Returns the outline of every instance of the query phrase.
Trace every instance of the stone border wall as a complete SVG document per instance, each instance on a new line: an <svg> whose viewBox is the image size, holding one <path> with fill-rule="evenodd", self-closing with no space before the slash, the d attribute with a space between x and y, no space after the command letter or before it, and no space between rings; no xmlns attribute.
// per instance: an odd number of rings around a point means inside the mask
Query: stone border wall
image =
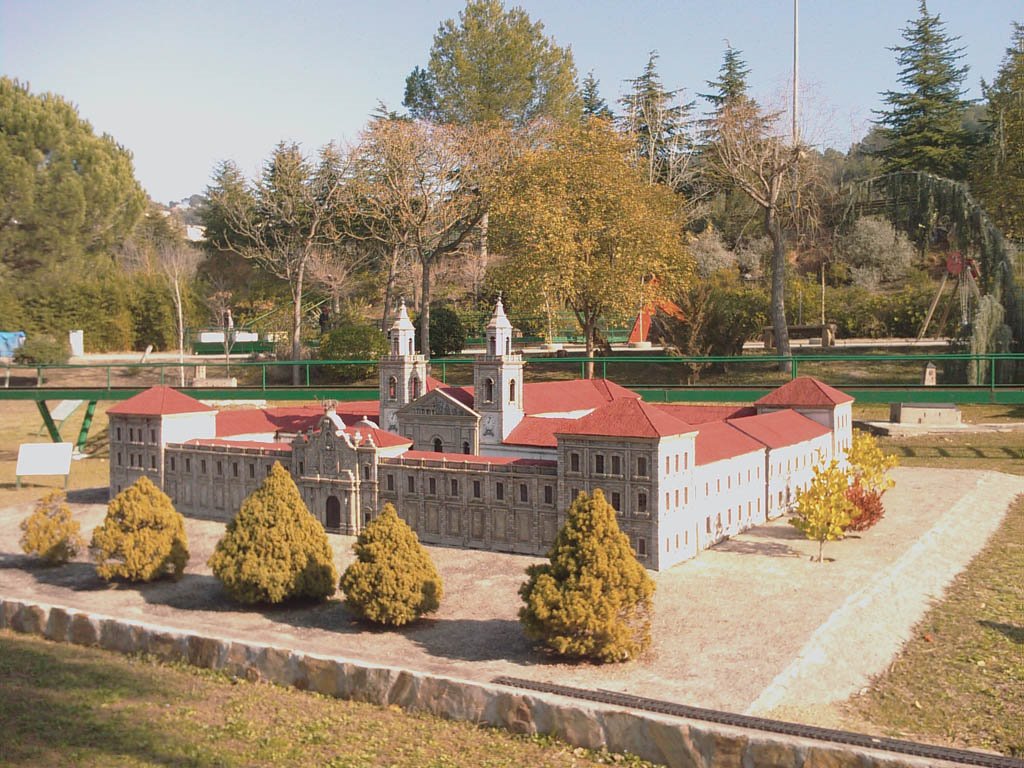
<svg viewBox="0 0 1024 768"><path fill-rule="evenodd" d="M0 628L78 645L94 646L127 654L144 653L165 661L182 662L254 681L263 681L342 698L433 714L441 717L501 727L520 734L553 734L572 745L632 754L676 768L932 768L942 764L923 759L608 706L504 687L460 680L235 640L195 635L170 628L0 597Z"/></svg>

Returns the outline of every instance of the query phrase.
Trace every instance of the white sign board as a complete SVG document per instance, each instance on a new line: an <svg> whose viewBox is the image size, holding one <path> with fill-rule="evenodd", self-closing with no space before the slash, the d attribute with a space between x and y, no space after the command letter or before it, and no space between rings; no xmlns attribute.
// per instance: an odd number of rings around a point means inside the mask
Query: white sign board
<svg viewBox="0 0 1024 768"><path fill-rule="evenodd" d="M37 475L69 475L72 457L73 443L45 443L23 444L19 446L19 450L16 468L17 477Z"/></svg>

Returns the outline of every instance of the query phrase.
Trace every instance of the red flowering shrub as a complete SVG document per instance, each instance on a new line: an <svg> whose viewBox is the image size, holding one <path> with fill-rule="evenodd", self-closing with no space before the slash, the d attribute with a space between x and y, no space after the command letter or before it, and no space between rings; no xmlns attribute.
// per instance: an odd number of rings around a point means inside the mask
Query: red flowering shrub
<svg viewBox="0 0 1024 768"><path fill-rule="evenodd" d="M858 479L848 489L846 493L848 499L854 504L856 511L851 517L851 522L846 528L850 531L864 531L875 525L884 516L884 506L881 498L882 492L872 489L866 489Z"/></svg>

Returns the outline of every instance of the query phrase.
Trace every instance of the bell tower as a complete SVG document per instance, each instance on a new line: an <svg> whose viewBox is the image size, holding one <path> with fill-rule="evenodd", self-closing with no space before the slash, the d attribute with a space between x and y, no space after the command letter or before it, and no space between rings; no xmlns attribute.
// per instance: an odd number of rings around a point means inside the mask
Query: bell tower
<svg viewBox="0 0 1024 768"><path fill-rule="evenodd" d="M380 428L397 434L399 429L397 411L426 392L426 357L415 352L415 329L410 319L403 299L397 316L389 332L389 353L380 359L379 370Z"/></svg>
<svg viewBox="0 0 1024 768"><path fill-rule="evenodd" d="M502 301L499 295L494 312L486 327L486 351L474 362L474 409L481 415L480 446L500 444L523 418L523 375L524 363L520 354L512 352L512 326L505 313Z"/></svg>

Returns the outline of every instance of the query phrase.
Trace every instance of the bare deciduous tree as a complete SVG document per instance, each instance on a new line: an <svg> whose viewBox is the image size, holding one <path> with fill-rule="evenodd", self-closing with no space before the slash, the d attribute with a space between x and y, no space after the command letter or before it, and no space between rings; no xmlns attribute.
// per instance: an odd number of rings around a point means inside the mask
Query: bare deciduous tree
<svg viewBox="0 0 1024 768"><path fill-rule="evenodd" d="M199 250L180 242L178 243L166 244L159 248L157 256L159 268L171 290L176 313L178 338L180 386L185 386L184 361L184 291L196 275L200 263L203 257Z"/></svg>

